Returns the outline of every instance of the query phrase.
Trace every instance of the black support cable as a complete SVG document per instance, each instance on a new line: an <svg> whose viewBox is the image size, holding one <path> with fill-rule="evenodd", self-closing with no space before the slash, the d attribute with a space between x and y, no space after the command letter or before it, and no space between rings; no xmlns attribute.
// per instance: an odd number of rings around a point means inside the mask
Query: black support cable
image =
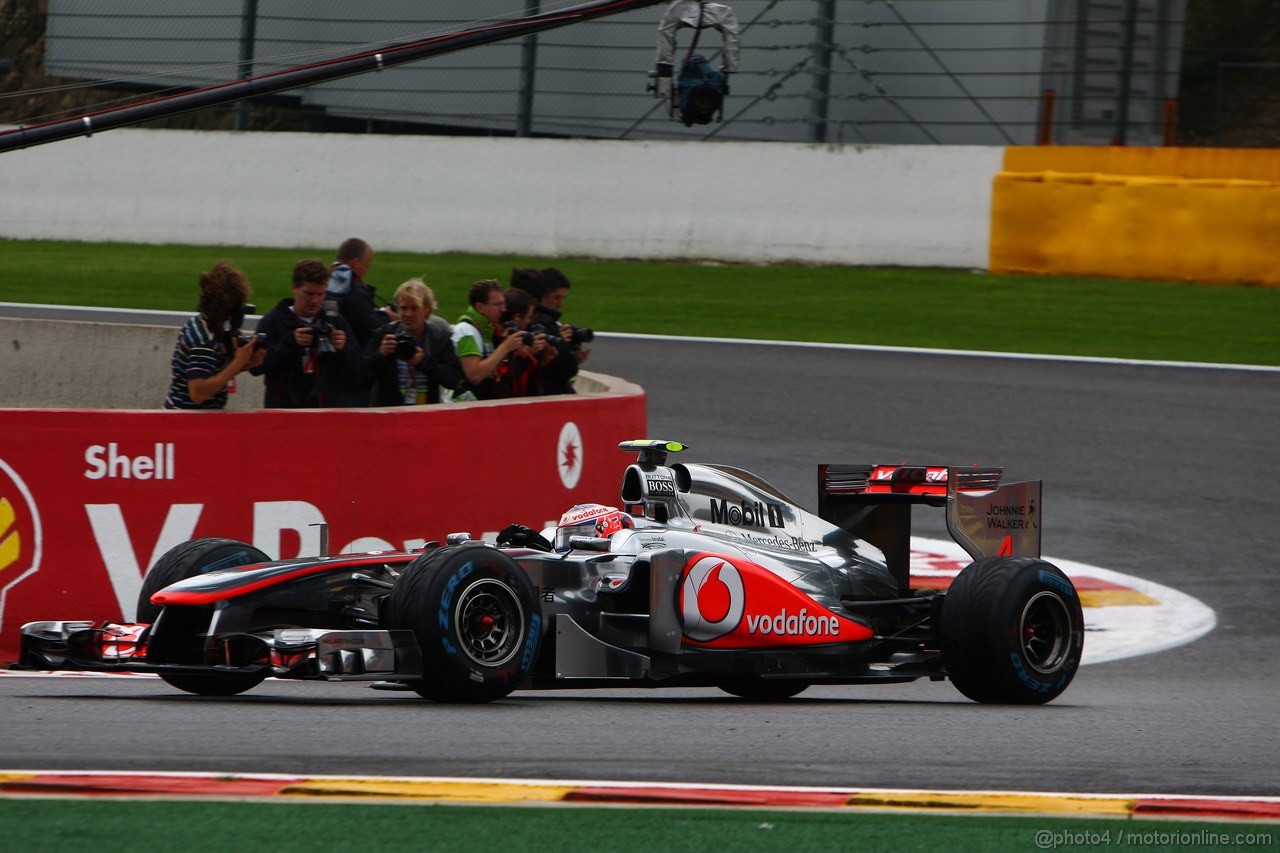
<svg viewBox="0 0 1280 853"><path fill-rule="evenodd" d="M991 125L995 127L1010 145L1016 144L1015 141L985 108L978 98L972 95L959 79L924 40L910 23L902 15L893 3L886 3L887 7L902 25L930 56L967 98L978 109Z"/></svg>
<svg viewBox="0 0 1280 853"><path fill-rule="evenodd" d="M836 54L843 60L850 65L866 84L873 88L876 93L900 113L934 144L940 144L939 140L899 102L898 98L888 93L875 79L875 74L863 68L853 59L849 56L847 50L839 49ZM850 96L851 99L858 96ZM858 122L854 122L855 128Z"/></svg>
<svg viewBox="0 0 1280 853"><path fill-rule="evenodd" d="M812 58L811 54L801 58L764 92L757 96L734 115L705 135L703 139L710 139L717 136L726 128L738 121L751 109L762 100L772 99L785 83L794 76L807 68Z"/></svg>
<svg viewBox="0 0 1280 853"><path fill-rule="evenodd" d="M545 14L493 23L422 41L406 43L232 82L213 85L192 91L33 126L0 131L0 152L8 151L127 126L187 112L375 71L472 47L525 36L560 27L657 5L666 0L598 0Z"/></svg>

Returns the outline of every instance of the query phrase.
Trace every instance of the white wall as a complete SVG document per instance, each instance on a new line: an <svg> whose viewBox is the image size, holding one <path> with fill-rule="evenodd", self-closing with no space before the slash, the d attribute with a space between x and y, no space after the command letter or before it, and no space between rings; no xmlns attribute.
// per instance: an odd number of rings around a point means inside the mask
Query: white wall
<svg viewBox="0 0 1280 853"><path fill-rule="evenodd" d="M169 131L128 129L0 154L0 238L276 246L334 246L346 236L361 235L380 250L455 251L624 258L673 258L986 268L991 184L1004 153L1000 147L814 145L779 143L632 142Z"/></svg>

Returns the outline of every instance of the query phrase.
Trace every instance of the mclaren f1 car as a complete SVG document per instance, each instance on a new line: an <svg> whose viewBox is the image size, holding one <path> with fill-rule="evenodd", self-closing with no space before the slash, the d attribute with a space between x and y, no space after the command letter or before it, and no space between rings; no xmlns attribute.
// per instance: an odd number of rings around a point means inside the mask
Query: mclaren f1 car
<svg viewBox="0 0 1280 853"><path fill-rule="evenodd" d="M228 539L193 539L162 556L145 576L135 624L47 621L23 626L21 667L155 673L175 688L203 695L236 695L270 678L401 684L430 700L486 703L518 689L711 686L751 700L785 700L812 685L901 683L917 679L950 680L966 697L985 703L1047 703L1069 686L1080 664L1084 632L1081 602L1068 576L1040 557L1040 482L1001 484L1001 469L916 465L821 465L818 470L818 512L811 513L747 470L716 464L671 463L680 443L646 440L620 444L639 457L623 474L619 507L579 504L544 532L512 524L490 545L458 533L413 552L376 552L272 561L251 545ZM913 589L908 569L912 512L922 505L944 509L949 532L973 559L945 590Z"/></svg>

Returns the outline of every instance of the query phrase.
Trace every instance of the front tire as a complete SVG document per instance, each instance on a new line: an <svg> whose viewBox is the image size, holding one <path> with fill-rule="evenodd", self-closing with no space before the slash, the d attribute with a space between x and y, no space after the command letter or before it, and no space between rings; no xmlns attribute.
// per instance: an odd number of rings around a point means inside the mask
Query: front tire
<svg viewBox="0 0 1280 853"><path fill-rule="evenodd" d="M137 601L135 621L142 623L154 623L162 608L150 601L153 594L176 582L216 570L269 561L269 557L256 547L240 541L226 538L202 538L188 541L176 546L161 556L147 572Z"/></svg>
<svg viewBox="0 0 1280 853"><path fill-rule="evenodd" d="M1043 704L1061 694L1072 681L1081 662L1085 624L1079 596L1067 576L1053 564L1034 558L989 557L976 561L962 571L949 588L943 602L941 625L942 653L948 676L961 693L977 702L1003 704Z"/></svg>
<svg viewBox="0 0 1280 853"><path fill-rule="evenodd" d="M500 550L482 545L463 545L425 553L407 566L389 594L383 608L385 628L414 630L422 654L424 679L409 683L422 697L442 702L481 703L505 697L520 684L535 660L541 636L541 615L530 580L517 563Z"/></svg>

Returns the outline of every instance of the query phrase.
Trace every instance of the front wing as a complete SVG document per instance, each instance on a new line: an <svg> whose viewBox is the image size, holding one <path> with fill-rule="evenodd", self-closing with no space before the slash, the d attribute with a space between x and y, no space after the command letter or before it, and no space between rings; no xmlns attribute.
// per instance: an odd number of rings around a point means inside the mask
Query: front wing
<svg viewBox="0 0 1280 853"><path fill-rule="evenodd" d="M31 622L23 626L20 667L39 669L59 669L104 672L139 672L163 674L259 674L281 678L329 680L411 680L423 677L421 653L411 630L341 630L288 628L259 633L218 636L209 646L205 664L147 663L147 654L151 625L96 623L80 621Z"/></svg>

